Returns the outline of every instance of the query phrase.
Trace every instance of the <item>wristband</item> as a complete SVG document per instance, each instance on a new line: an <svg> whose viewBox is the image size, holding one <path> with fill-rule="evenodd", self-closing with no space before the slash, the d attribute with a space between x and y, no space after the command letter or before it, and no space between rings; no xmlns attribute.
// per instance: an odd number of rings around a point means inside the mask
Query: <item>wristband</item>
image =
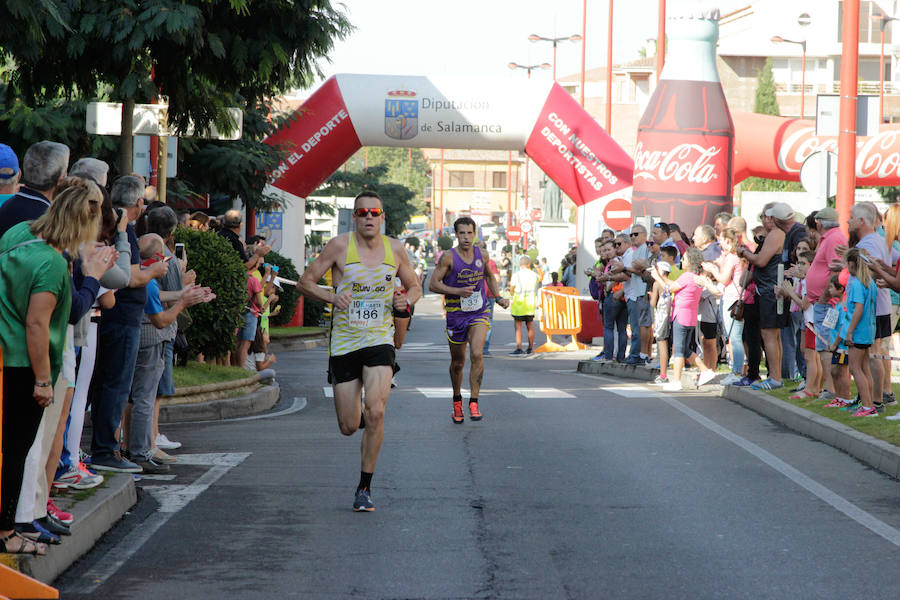
<svg viewBox="0 0 900 600"><path fill-rule="evenodd" d="M35 387L39 387L43 388L51 386L51 382L47 381L37 381L36 379L35 383Z"/></svg>

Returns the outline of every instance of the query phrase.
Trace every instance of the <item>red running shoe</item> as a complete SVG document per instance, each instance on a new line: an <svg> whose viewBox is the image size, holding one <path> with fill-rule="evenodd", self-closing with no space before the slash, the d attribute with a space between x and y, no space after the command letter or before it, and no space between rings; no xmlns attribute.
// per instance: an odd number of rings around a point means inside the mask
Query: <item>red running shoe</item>
<svg viewBox="0 0 900 600"><path fill-rule="evenodd" d="M462 400L453 400L453 408L452 419L455 424L462 424L464 421L464 417L462 407Z"/></svg>
<svg viewBox="0 0 900 600"><path fill-rule="evenodd" d="M469 405L470 420L474 421L478 421L482 419L482 415L479 410L477 402L470 402Z"/></svg>
<svg viewBox="0 0 900 600"><path fill-rule="evenodd" d="M48 499L47 504L47 513L51 515L61 522L66 525L71 525L74 520L74 516L70 513L63 511L56 506L52 499Z"/></svg>

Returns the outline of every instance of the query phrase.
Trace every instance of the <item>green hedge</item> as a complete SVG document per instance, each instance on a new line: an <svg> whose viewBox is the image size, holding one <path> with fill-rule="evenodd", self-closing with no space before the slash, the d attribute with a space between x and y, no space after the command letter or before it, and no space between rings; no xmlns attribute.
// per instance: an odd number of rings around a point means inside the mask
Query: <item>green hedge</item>
<svg viewBox="0 0 900 600"><path fill-rule="evenodd" d="M189 310L193 323L185 332L192 354L203 353L206 358L223 357L234 348L235 330L243 321L247 298L247 271L238 254L227 240L211 231L202 232L179 226L175 233L175 241L185 244L188 260L187 267L196 271L198 284L210 287L217 297L213 302L193 306Z"/></svg>
<svg viewBox="0 0 900 600"><path fill-rule="evenodd" d="M290 322L294 315L301 294L296 286L288 285L283 285L282 289L276 291L279 298L279 303L282 307L281 312L270 319L270 324L274 326L284 325ZM271 250L264 258L264 261L271 264L280 267L277 276L294 281L299 281L300 276L295 267L292 260Z"/></svg>

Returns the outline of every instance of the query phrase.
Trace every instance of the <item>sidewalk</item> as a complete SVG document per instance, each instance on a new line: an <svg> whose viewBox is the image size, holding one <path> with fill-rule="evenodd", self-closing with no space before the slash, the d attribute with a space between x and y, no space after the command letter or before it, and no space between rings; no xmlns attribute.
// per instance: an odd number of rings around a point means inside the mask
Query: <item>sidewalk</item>
<svg viewBox="0 0 900 600"><path fill-rule="evenodd" d="M694 374L683 374L682 381L685 391L697 390L701 393L711 393L733 401L768 418L778 422L793 430L839 449L847 453L875 469L895 478L900 478L900 448L851 428L778 399L764 392L744 387L724 386L713 383L697 389ZM651 382L658 374L658 370L643 366L627 365L619 363L603 363L583 360L578 363L577 372L582 373Z"/></svg>
<svg viewBox="0 0 900 600"><path fill-rule="evenodd" d="M129 474L104 472L105 482L93 490L79 491L67 491L53 497L55 503L62 510L73 513L75 520L70 527L71 536L63 536L61 545L50 545L46 556L0 554L0 562L46 584L50 584L90 550L104 534L115 526L137 502L137 492L133 476ZM160 423L225 419L263 412L275 406L280 399L280 386L273 380L260 381L257 374L244 380L179 389L171 400L160 407Z"/></svg>

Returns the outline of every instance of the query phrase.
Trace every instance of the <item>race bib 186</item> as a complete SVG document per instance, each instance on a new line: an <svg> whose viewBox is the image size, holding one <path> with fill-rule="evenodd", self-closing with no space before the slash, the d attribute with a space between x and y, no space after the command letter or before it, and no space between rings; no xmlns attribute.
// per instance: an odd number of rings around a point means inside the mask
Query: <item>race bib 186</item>
<svg viewBox="0 0 900 600"><path fill-rule="evenodd" d="M368 328L378 325L384 317L384 302L380 300L352 300L348 309L350 327L357 328Z"/></svg>

